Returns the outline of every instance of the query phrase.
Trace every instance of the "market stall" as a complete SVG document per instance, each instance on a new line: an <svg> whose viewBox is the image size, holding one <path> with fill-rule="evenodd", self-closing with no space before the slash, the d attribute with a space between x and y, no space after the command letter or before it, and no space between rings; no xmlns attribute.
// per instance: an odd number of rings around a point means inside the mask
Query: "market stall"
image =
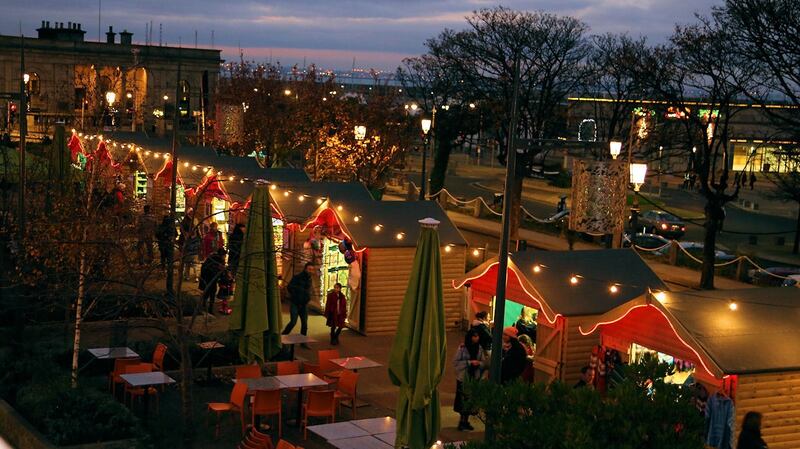
<svg viewBox="0 0 800 449"><path fill-rule="evenodd" d="M754 289L674 292L656 292L635 298L592 320L584 322L579 329L581 335L598 337L604 347L613 348L623 355L623 361L644 350L656 353L664 361L674 366L675 381L687 385L692 382L699 384L711 395L720 395L720 401L731 400L735 411L735 429L730 429L735 436L746 412L755 411L763 413L762 436L771 448L800 448L800 338L800 290L793 288L752 288ZM681 375L690 370L690 376Z"/></svg>
<svg viewBox="0 0 800 449"><path fill-rule="evenodd" d="M447 279L463 276L466 253L466 242L438 204L430 201L416 202L364 200L337 201L325 200L312 217L301 229L314 229L325 243L321 245L323 253L322 286L347 280L348 314L348 327L368 335L392 334L396 329L399 313L412 266L419 230L418 219L429 217L441 221L438 230L442 247L443 283L448 284ZM463 295L445 286L444 303L447 327L458 327L463 317Z"/></svg>
<svg viewBox="0 0 800 449"><path fill-rule="evenodd" d="M578 380L581 367L589 363L589 354L599 342L599 336L580 334L579 326L633 299L646 295L649 290L667 290L666 286L640 257L631 249L605 249L578 251L541 251L533 250L511 253L508 266L506 306L519 315L521 305L535 310L537 328L534 380L547 382L558 379L571 384ZM478 266L464 277L455 277L452 285L455 289L466 288L470 316L482 309L492 313L498 270L498 261L496 257Z"/></svg>

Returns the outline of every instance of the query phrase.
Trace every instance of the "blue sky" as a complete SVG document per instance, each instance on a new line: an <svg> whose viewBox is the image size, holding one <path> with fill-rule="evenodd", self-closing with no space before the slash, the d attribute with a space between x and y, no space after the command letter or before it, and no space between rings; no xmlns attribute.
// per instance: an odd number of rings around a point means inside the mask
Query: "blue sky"
<svg viewBox="0 0 800 449"><path fill-rule="evenodd" d="M194 46L194 34L197 29L199 47L211 47L211 30L214 30L214 47L223 50L223 59L237 59L238 48L242 48L247 59L264 60L270 57L287 65L302 63L303 58L324 67L349 68L355 57L357 66L393 70L403 58L424 53L424 41L446 28L460 29L465 26L464 17L474 10L499 5L495 1L475 0L291 0L277 1L200 0L100 0L102 4L102 26L104 33L111 24L117 32L126 29L134 33L134 41L144 43L146 24L153 20L153 39L157 44L159 24L163 24L163 41L176 46L180 38L184 46ZM654 41L663 41L671 32L675 23L692 22L695 13L707 14L712 6L720 4L721 0L553 0L528 1L512 0L501 3L514 9L540 10L577 17L588 24L592 33L621 32L645 36ZM90 41L98 38L98 0L37 0L33 2L14 0L0 0L3 12L0 16L0 34L18 34L20 22L24 35L33 36L41 20L81 23Z"/></svg>

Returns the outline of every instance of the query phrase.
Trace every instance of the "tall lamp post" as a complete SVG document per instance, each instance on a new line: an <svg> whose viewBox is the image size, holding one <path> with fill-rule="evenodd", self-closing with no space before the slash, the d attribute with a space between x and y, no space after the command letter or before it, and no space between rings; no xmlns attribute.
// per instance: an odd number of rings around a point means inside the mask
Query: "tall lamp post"
<svg viewBox="0 0 800 449"><path fill-rule="evenodd" d="M427 177L426 172L427 150L429 142L429 133L432 127L433 123L432 119L423 118L421 121L421 125L424 137L421 171L421 185L419 195L419 200L424 202L426 194L426 179ZM434 109L434 118L435 116L435 107Z"/></svg>
<svg viewBox="0 0 800 449"><path fill-rule="evenodd" d="M114 126L115 122L115 116L113 107L116 100L116 93L112 91L108 91L105 95L106 103L107 101L109 111L108 112L110 119L110 126Z"/></svg>
<svg viewBox="0 0 800 449"><path fill-rule="evenodd" d="M638 198L638 193L641 187L644 183L647 170L647 164L637 163L630 163L630 181L634 186L634 192L633 203L631 209L631 225L632 233L636 234L638 226L639 205Z"/></svg>

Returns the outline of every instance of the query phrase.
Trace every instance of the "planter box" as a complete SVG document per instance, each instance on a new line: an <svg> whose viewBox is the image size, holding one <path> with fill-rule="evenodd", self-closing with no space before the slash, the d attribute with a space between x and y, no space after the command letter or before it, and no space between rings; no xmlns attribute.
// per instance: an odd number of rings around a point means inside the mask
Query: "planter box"
<svg viewBox="0 0 800 449"><path fill-rule="evenodd" d="M29 449L119 449L136 447L137 441L133 439L123 440L67 446L57 446L50 442L21 415L6 402L0 398L0 433L13 447Z"/></svg>

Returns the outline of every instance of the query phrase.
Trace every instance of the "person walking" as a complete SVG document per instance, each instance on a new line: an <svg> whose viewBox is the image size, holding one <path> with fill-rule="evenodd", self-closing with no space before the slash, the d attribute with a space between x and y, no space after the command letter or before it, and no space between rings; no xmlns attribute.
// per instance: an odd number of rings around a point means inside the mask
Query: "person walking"
<svg viewBox="0 0 800 449"><path fill-rule="evenodd" d="M324 313L326 320L326 325L330 327L330 345L339 345L339 336L345 325L345 321L347 314L347 303L345 295L341 291L342 287L340 283L336 283L333 289L327 295Z"/></svg>
<svg viewBox="0 0 800 449"><path fill-rule="evenodd" d="M283 331L282 334L286 335L290 333L296 324L299 316L301 323L301 328L300 333L307 336L308 326L308 316L307 305L311 298L312 276L316 272L316 267L313 262L309 262L304 265L304 270L292 277L287 287L287 292L290 303L290 319Z"/></svg>
<svg viewBox="0 0 800 449"><path fill-rule="evenodd" d="M501 383L506 384L514 381L520 377L524 371L527 363L527 354L525 350L518 340L517 336L518 332L514 326L509 326L503 329L503 351L501 361Z"/></svg>
<svg viewBox="0 0 800 449"><path fill-rule="evenodd" d="M746 413L742 423L741 431L738 438L737 449L768 449L767 445L761 436L761 430L762 414L754 411L750 411Z"/></svg>
<svg viewBox="0 0 800 449"><path fill-rule="evenodd" d="M754 185L756 181L756 175L752 171L750 172L749 183L750 188L751 192L754 188Z"/></svg>
<svg viewBox="0 0 800 449"><path fill-rule="evenodd" d="M160 267L164 269L174 253L174 244L177 233L172 221L169 216L164 216L161 223L157 227L155 235L157 240L160 254Z"/></svg>
<svg viewBox="0 0 800 449"><path fill-rule="evenodd" d="M456 394L453 408L460 416L458 427L458 431L474 430L473 426L469 423L469 416L475 413L465 405L466 400L463 388L463 384L466 379L479 380L483 377L484 372L488 367L488 362L489 358L480 343L480 335L476 329L471 329L467 331L464 342L460 345L457 351L453 362L456 374Z"/></svg>
<svg viewBox="0 0 800 449"><path fill-rule="evenodd" d="M212 316L214 312L213 308L216 298L218 284L221 276L225 268L225 261L226 249L220 249L206 258L201 267L199 286L203 293L202 297L203 305Z"/></svg>
<svg viewBox="0 0 800 449"><path fill-rule="evenodd" d="M244 237L244 231L245 225L240 223L235 226L228 241L228 259L230 270L235 278L238 266Z"/></svg>
<svg viewBox="0 0 800 449"><path fill-rule="evenodd" d="M143 208L143 213L140 217L137 226L137 252L140 266L150 263L154 260L153 241L156 234L157 225L155 217L151 213L151 206L146 204ZM145 252L147 256L147 262L145 262Z"/></svg>

